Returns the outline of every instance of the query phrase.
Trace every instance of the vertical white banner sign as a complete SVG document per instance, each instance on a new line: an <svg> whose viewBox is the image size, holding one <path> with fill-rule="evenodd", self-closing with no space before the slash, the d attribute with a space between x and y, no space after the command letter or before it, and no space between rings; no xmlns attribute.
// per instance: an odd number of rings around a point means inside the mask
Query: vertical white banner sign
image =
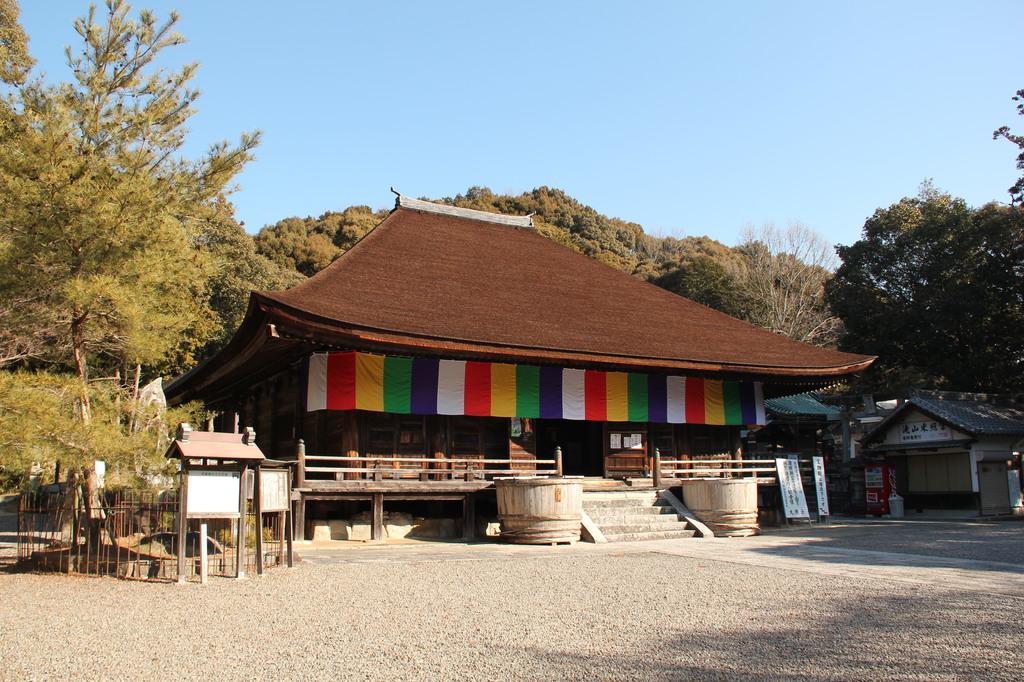
<svg viewBox="0 0 1024 682"><path fill-rule="evenodd" d="M803 489L798 460L794 458L776 458L776 467L780 494L782 495L785 517L790 518L802 518L809 519L809 513Z"/></svg>
<svg viewBox="0 0 1024 682"><path fill-rule="evenodd" d="M815 455L812 459L818 509L818 516L823 517L830 516L825 470L823 457Z"/></svg>

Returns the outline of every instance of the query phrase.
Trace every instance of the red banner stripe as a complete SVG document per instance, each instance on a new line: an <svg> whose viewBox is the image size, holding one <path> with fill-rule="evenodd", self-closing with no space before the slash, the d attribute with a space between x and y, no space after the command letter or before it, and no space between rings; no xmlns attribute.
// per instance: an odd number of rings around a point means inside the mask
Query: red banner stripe
<svg viewBox="0 0 1024 682"><path fill-rule="evenodd" d="M464 414L474 416L491 416L491 363L468 361L465 366L464 403Z"/></svg>
<svg viewBox="0 0 1024 682"><path fill-rule="evenodd" d="M356 381L355 377L356 357L356 352L347 352L345 353L332 353L328 354L327 375L327 396L326 407L330 410L353 410L356 406Z"/></svg>
<svg viewBox="0 0 1024 682"><path fill-rule="evenodd" d="M687 377L685 381L685 407L686 423L691 424L706 424L704 390L704 378L697 378Z"/></svg>
<svg viewBox="0 0 1024 682"><path fill-rule="evenodd" d="M584 378L585 410L585 419L591 421L605 421L607 417L607 399L606 382L607 376L605 371L586 370Z"/></svg>

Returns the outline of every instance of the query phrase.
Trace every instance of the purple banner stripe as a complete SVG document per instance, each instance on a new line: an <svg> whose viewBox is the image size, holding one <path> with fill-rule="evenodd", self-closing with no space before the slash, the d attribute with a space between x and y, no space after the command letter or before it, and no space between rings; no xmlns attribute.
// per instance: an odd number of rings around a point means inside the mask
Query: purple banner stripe
<svg viewBox="0 0 1024 682"><path fill-rule="evenodd" d="M743 424L752 425L757 423L756 399L755 397L754 386L752 382L740 382L740 399Z"/></svg>
<svg viewBox="0 0 1024 682"><path fill-rule="evenodd" d="M648 421L656 423L667 423L667 376L663 374L652 374L648 376Z"/></svg>
<svg viewBox="0 0 1024 682"><path fill-rule="evenodd" d="M414 358L412 362L411 397L411 413L430 415L437 414L437 397L439 360L424 358Z"/></svg>
<svg viewBox="0 0 1024 682"><path fill-rule="evenodd" d="M562 419L562 367L541 366L540 371L540 417L547 419Z"/></svg>

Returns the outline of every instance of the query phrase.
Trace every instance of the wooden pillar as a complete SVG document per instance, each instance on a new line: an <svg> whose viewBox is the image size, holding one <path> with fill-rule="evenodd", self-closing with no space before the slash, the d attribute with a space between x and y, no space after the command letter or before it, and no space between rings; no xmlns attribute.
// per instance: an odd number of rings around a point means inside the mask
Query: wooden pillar
<svg viewBox="0 0 1024 682"><path fill-rule="evenodd" d="M463 539L467 541L472 541L476 537L475 493L466 493L463 504Z"/></svg>
<svg viewBox="0 0 1024 682"><path fill-rule="evenodd" d="M294 521L291 510L286 512L284 528L286 542L287 560L287 565L289 568L293 567ZM289 469L288 475L289 479L288 491L290 492L292 488L291 483L291 473Z"/></svg>
<svg viewBox="0 0 1024 682"><path fill-rule="evenodd" d="M294 501L294 509L292 521L293 531L293 535L300 541L305 541L305 511L306 501L300 491L298 499Z"/></svg>
<svg viewBox="0 0 1024 682"><path fill-rule="evenodd" d="M264 571L264 562L262 525L261 482L261 476L258 464L253 470L254 482L253 504L255 515L255 537L256 569L257 575L262 575Z"/></svg>
<svg viewBox="0 0 1024 682"><path fill-rule="evenodd" d="M371 525L371 540L384 540L384 530L383 493L373 493L372 498Z"/></svg>
<svg viewBox="0 0 1024 682"><path fill-rule="evenodd" d="M180 473L181 480L179 488L179 501L177 537L177 581L180 585L186 582L186 550L187 522L187 491L188 479L186 466L188 461L182 458L182 469Z"/></svg>
<svg viewBox="0 0 1024 682"><path fill-rule="evenodd" d="M556 446L554 454L554 458L556 463L556 472L558 477L563 477L563 455L562 450L560 446Z"/></svg>
<svg viewBox="0 0 1024 682"><path fill-rule="evenodd" d="M653 484L656 489L660 489L662 486L662 470L660 449L656 447L654 448L653 463Z"/></svg>
<svg viewBox="0 0 1024 682"><path fill-rule="evenodd" d="M247 510L247 483L246 479L247 473L247 466L243 464L240 469L239 500L238 535L236 543L236 579L241 579L245 577L245 565Z"/></svg>
<svg viewBox="0 0 1024 682"><path fill-rule="evenodd" d="M341 447L345 457L357 457L360 455L359 448L359 422L355 410L350 410L339 413L342 420L342 440ZM356 473L348 474L335 474L336 480L351 479L355 479L360 476ZM353 460L344 462L345 467L353 467L359 464Z"/></svg>
<svg viewBox="0 0 1024 682"><path fill-rule="evenodd" d="M299 438L296 443L296 485L299 487L305 487L305 454L306 456L304 439Z"/></svg>

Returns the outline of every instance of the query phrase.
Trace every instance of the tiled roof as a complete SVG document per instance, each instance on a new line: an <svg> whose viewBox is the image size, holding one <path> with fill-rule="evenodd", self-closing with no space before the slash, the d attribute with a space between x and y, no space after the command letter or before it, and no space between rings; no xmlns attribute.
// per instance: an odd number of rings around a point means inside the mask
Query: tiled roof
<svg viewBox="0 0 1024 682"><path fill-rule="evenodd" d="M1019 403L998 402L992 399L953 399L942 396L950 394L919 394L910 399L910 403L961 430L976 435L1024 435L1024 406Z"/></svg>
<svg viewBox="0 0 1024 682"><path fill-rule="evenodd" d="M840 376L865 368L873 358L807 345L749 324L676 295L562 246L530 229L519 229L441 207L433 211L430 203L404 201L382 223L326 269L287 291L257 293L258 300L318 322L404 337L406 344L438 349L460 345L464 352L501 347L521 359L548 361L562 360L628 363L634 361L690 363L693 369L757 371L808 376Z"/></svg>
<svg viewBox="0 0 1024 682"><path fill-rule="evenodd" d="M811 392L791 396L765 399L765 408L772 414L783 416L818 416L828 418L839 418L841 411L839 407L825 404L820 401L815 393Z"/></svg>
<svg viewBox="0 0 1024 682"><path fill-rule="evenodd" d="M907 410L916 409L957 429L975 437L985 435L1024 436L1024 404L989 395L946 392L933 392L917 391L911 398L868 433L863 440L867 444L880 440L885 434L891 423Z"/></svg>

